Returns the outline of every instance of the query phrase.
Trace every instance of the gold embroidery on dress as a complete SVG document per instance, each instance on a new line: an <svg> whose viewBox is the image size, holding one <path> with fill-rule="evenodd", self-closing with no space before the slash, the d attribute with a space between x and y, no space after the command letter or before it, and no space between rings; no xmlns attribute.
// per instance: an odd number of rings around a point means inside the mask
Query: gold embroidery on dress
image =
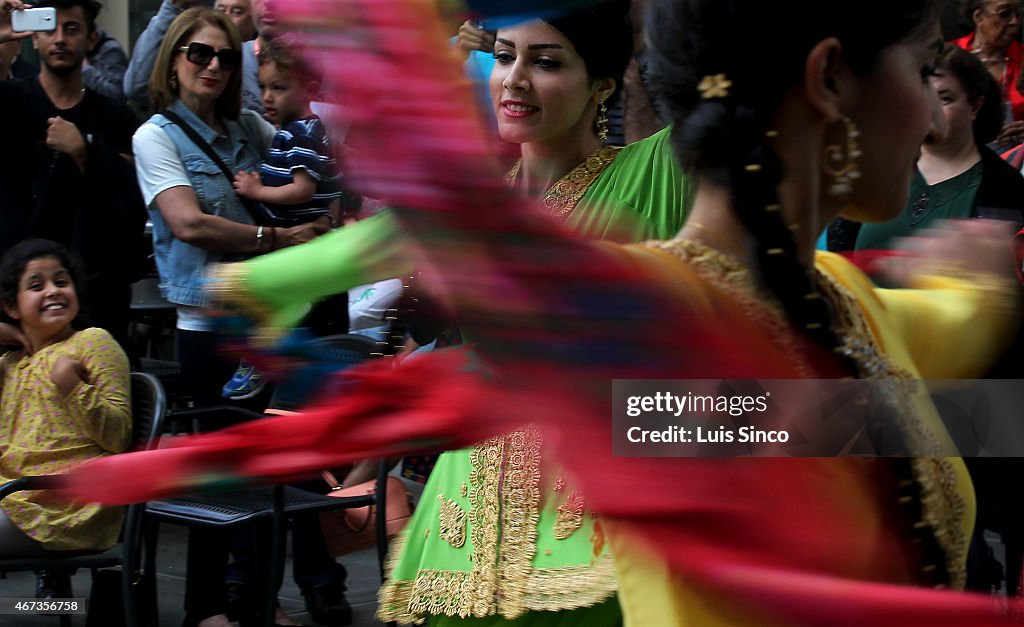
<svg viewBox="0 0 1024 627"><path fill-rule="evenodd" d="M483 617L494 614L496 608L497 582L498 536L500 513L499 484L505 450L504 437L498 436L474 446L470 457L471 469L467 482L468 486L470 539L473 545L473 567L469 574L468 588L462 588L465 612L457 615Z"/></svg>
<svg viewBox="0 0 1024 627"><path fill-rule="evenodd" d="M606 551L593 564L551 568L533 569L525 585L524 608L530 611L559 611L591 606L601 602L613 595L617 586L612 555ZM392 622L422 624L428 615L468 617L465 600L474 593L471 572L453 571L421 570L415 581L389 582L390 593L386 603L379 606L376 617L381 622Z"/></svg>
<svg viewBox="0 0 1024 627"><path fill-rule="evenodd" d="M603 525L601 520L595 520L592 530L592 534L590 539L594 556L597 557L601 555L604 549L606 541ZM596 518L593 514L591 518Z"/></svg>
<svg viewBox="0 0 1024 627"><path fill-rule="evenodd" d="M681 259L696 270L710 284L724 292L726 296L737 304L746 316L766 329L773 343L780 349L780 353L792 360L802 378L813 378L814 374L803 360L798 357L801 353L797 339L793 334L789 324L785 317L781 304L757 285L749 269L736 259L710 247L690 240L677 239L666 241L647 241L644 246L667 252Z"/></svg>
<svg viewBox="0 0 1024 627"><path fill-rule="evenodd" d="M818 271L818 283L823 295L834 304L841 343L839 352L848 356L856 363L861 377L887 381L889 389L885 393L888 401L894 405L902 418L901 425L910 448L916 451L932 451L933 455L941 454L942 448L933 431L927 427L912 400L917 385L910 372L895 365L879 348L854 295L827 275ZM966 511L966 505L957 487L956 471L950 460L940 457L917 457L911 460L914 477L921 489L922 513L924 520L932 529L934 535L945 556L946 567L952 588L962 589L966 583L966 556L967 540L959 523Z"/></svg>
<svg viewBox="0 0 1024 627"><path fill-rule="evenodd" d="M441 493L437 497L441 505L439 515L439 535L451 546L458 549L465 545L466 538L466 512L454 500L446 499Z"/></svg>
<svg viewBox="0 0 1024 627"><path fill-rule="evenodd" d="M557 508L557 513L556 520L554 524L554 537L559 540L563 540L569 537L578 529L582 526L584 515L584 500L582 495L577 490L573 490L566 499L564 503Z"/></svg>
<svg viewBox="0 0 1024 627"><path fill-rule="evenodd" d="M559 217L570 213L598 176L615 160L621 147L605 146L599 148L588 156L584 161L548 188L542 199L542 203L552 216ZM518 160L506 175L506 182L510 185L514 184L521 166L521 160Z"/></svg>
<svg viewBox="0 0 1024 627"><path fill-rule="evenodd" d="M916 385L910 372L896 365L881 350L854 295L828 275L816 269L818 286L823 296L831 303L840 345L838 352L855 362L860 378L885 380L890 388L885 394L888 402L896 406L909 447L916 451L932 451L936 456L943 450L933 431L927 427L913 402L907 387ZM689 240L674 240L666 242L650 241L646 246L671 253L692 265L703 278L735 300L748 317L767 328L778 345L787 344L782 354L797 355L793 334L778 302L758 289L749 270L737 260L714 249ZM950 460L939 457L923 457L912 459L915 479L921 488L923 516L943 550L952 587L962 588L966 581L966 539L960 524L966 506L957 488L955 468ZM806 377L814 376L808 369Z"/></svg>
<svg viewBox="0 0 1024 627"><path fill-rule="evenodd" d="M617 584L612 555L606 551L592 564L554 568L534 569L529 581L525 598L525 608L534 611L560 611L592 606L605 600L616 592Z"/></svg>
<svg viewBox="0 0 1024 627"><path fill-rule="evenodd" d="M958 522L964 516L966 505L957 487L956 472L950 459L939 457L923 457L911 459L911 465L915 479L921 486L921 502L923 519L932 529L936 539L944 554L951 588L963 589L966 582L966 540L962 529Z"/></svg>
<svg viewBox="0 0 1024 627"><path fill-rule="evenodd" d="M540 433L534 428L527 428L475 445L470 456L471 470L467 479L469 508L467 513L468 537L473 546L467 556L473 567L468 571L446 570L419 570L414 581L387 580L381 589L377 617L381 622L422 623L430 615L460 617L484 617L496 614L509 619L528 611L555 611L589 606L603 601L615 593L617 586L611 554L605 552L592 563L560 568L534 568L532 562L537 550L537 528L540 512ZM392 550L392 560L399 554Z"/></svg>
<svg viewBox="0 0 1024 627"><path fill-rule="evenodd" d="M527 610L526 599L533 561L537 548L537 526L540 515L540 471L542 435L535 426L528 426L506 435L507 454L501 490L502 494L500 572L498 611L504 617L512 620Z"/></svg>

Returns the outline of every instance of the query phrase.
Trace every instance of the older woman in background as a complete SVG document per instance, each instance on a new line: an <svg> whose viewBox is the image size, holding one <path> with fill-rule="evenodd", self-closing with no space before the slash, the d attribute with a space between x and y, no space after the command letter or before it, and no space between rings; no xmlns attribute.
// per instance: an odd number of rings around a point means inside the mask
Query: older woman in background
<svg viewBox="0 0 1024 627"><path fill-rule="evenodd" d="M953 42L958 46L975 54L1001 86L1004 105L1004 127L998 138L999 144L1018 145L1024 137L1024 95L1021 91L1020 78L1022 60L1024 60L1024 46L1019 42L1022 6L1019 0L967 0L964 4L964 18L975 27L973 32Z"/></svg>

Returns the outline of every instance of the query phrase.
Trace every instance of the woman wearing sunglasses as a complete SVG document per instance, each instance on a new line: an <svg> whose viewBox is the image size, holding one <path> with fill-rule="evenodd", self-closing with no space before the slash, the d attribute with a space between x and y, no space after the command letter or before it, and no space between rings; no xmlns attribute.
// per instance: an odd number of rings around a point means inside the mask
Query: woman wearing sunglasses
<svg viewBox="0 0 1024 627"><path fill-rule="evenodd" d="M239 33L224 13L195 7L182 13L169 27L156 58L149 85L149 98L156 112L136 133L133 141L138 179L154 226L154 248L163 296L177 307L177 347L185 389L200 406L220 403L221 383L231 377L237 364L218 358L215 334L200 310L207 302L200 285L208 263L242 259L271 250L307 241L330 228L326 220L289 228L259 227L233 188L234 172L255 169L268 150L276 129L253 112L241 110L241 45ZM206 564L189 564L186 600L187 624L208 626L225 625L223 585L227 543L195 535L189 540L205 548L189 554L202 555Z"/></svg>

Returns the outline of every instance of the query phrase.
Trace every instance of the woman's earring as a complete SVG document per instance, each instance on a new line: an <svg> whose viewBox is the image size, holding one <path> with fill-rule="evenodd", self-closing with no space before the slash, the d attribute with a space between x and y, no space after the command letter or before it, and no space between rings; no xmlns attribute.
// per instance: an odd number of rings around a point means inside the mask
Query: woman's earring
<svg viewBox="0 0 1024 627"><path fill-rule="evenodd" d="M596 119L596 128L599 141L603 146L607 142L608 134L608 123L607 108L603 101L599 106L598 115Z"/></svg>
<svg viewBox="0 0 1024 627"><path fill-rule="evenodd" d="M860 178L857 161L861 154L858 141L860 134L854 122L845 116L841 116L839 122L845 126L845 145L835 144L828 145L824 148L822 166L823 171L834 179L829 191L830 195L836 197L851 194L854 180Z"/></svg>
<svg viewBox="0 0 1024 627"><path fill-rule="evenodd" d="M172 90L177 90L178 86L178 77L176 72L172 71L169 78L169 84Z"/></svg>

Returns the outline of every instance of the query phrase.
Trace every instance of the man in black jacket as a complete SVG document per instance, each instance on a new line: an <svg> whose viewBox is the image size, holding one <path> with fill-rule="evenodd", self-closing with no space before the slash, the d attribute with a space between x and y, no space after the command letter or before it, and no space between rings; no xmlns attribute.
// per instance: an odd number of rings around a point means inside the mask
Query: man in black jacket
<svg viewBox="0 0 1024 627"><path fill-rule="evenodd" d="M131 284L144 270L145 249L144 230L146 214L131 160L131 138L139 123L128 106L88 89L83 82L83 62L97 37L95 22L100 6L91 0L44 0L33 5L57 7L57 29L32 35L42 63L38 77L0 82L0 136L5 138L5 150L0 151L0 253L27 237L42 237L62 243L79 255L86 265L86 311L89 324L105 328L127 348L127 333L130 314ZM12 38L7 11L0 11L0 41Z"/></svg>

